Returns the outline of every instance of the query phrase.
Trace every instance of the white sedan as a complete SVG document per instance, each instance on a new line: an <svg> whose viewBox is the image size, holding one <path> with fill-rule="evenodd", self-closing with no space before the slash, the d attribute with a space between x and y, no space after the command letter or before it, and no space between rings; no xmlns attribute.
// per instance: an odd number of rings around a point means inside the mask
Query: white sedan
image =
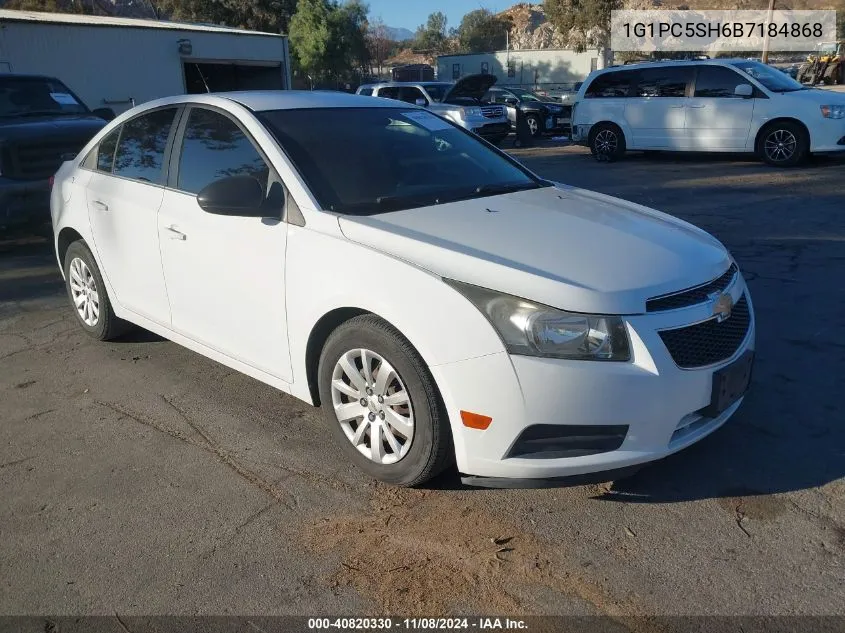
<svg viewBox="0 0 845 633"><path fill-rule="evenodd" d="M354 463L375 478L397 485L422 484L454 461L467 482L479 485L529 485L601 471L603 479L678 451L714 431L738 409L749 384L754 344L754 316L748 289L731 256L717 240L698 228L659 212L607 196L543 180L477 137L421 108L354 95L279 91L180 96L151 102L120 115L56 174L51 201L57 256L80 327L98 340L112 339L134 323L323 409L327 425Z"/></svg>

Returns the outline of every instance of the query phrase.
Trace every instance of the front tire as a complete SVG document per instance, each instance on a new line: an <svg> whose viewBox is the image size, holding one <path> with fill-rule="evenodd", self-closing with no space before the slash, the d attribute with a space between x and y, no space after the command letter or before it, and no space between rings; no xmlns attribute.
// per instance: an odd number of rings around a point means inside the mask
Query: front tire
<svg viewBox="0 0 845 633"><path fill-rule="evenodd" d="M66 289L77 321L88 335L100 341L110 340L124 333L129 325L115 316L100 271L90 250L82 240L71 243L65 255L64 266Z"/></svg>
<svg viewBox="0 0 845 633"><path fill-rule="evenodd" d="M397 486L417 486L440 474L449 463L453 455L449 424L434 381L419 354L395 328L374 315L362 315L340 325L329 337L321 353L318 370L318 383L322 410L332 433L352 462L373 478Z"/></svg>
<svg viewBox="0 0 845 633"><path fill-rule="evenodd" d="M541 124L540 120L538 116L534 114L527 114L526 117L526 122L530 131L531 135L535 138L539 138L542 134Z"/></svg>
<svg viewBox="0 0 845 633"><path fill-rule="evenodd" d="M778 167L792 167L801 164L807 157L809 153L809 139L805 129L797 123L786 121L771 124L760 134L757 144L757 154L767 164Z"/></svg>
<svg viewBox="0 0 845 633"><path fill-rule="evenodd" d="M619 159L626 153L626 142L623 131L617 125L610 123L601 123L594 126L590 131L589 142L591 153L595 156L603 155L610 159Z"/></svg>

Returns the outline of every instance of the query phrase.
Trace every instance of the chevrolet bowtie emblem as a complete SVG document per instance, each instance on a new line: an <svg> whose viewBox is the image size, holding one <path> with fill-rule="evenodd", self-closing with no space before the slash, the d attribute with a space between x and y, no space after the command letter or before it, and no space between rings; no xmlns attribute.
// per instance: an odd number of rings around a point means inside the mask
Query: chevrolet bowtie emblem
<svg viewBox="0 0 845 633"><path fill-rule="evenodd" d="M731 315L734 303L731 294L726 293L713 296L714 300L712 309L712 313L716 316L718 322L720 323L728 319Z"/></svg>

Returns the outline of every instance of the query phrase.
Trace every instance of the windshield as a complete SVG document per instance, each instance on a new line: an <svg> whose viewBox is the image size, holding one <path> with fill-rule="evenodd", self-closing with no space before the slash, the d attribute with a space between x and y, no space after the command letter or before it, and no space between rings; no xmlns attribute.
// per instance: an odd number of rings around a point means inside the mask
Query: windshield
<svg viewBox="0 0 845 633"><path fill-rule="evenodd" d="M469 133L427 111L404 108L332 108L268 111L259 113L259 117L274 134L293 162L323 209L351 215L369 215L548 186L544 181L539 181L516 163Z"/></svg>
<svg viewBox="0 0 845 633"><path fill-rule="evenodd" d="M0 77L0 117L47 115L60 114L78 114L88 112L87 108L70 92L66 86L57 80L37 77Z"/></svg>
<svg viewBox="0 0 845 633"><path fill-rule="evenodd" d="M538 102L542 101L542 98L532 92L526 90L514 89L509 89L510 92L517 96L520 100L525 101L534 101Z"/></svg>
<svg viewBox="0 0 845 633"><path fill-rule="evenodd" d="M759 62L749 61L733 62L734 66L755 79L768 89L774 92L788 92L807 89L802 84L777 69Z"/></svg>
<svg viewBox="0 0 845 633"><path fill-rule="evenodd" d="M452 86L451 84L425 84L423 86L425 90L434 101L441 102L448 91Z"/></svg>

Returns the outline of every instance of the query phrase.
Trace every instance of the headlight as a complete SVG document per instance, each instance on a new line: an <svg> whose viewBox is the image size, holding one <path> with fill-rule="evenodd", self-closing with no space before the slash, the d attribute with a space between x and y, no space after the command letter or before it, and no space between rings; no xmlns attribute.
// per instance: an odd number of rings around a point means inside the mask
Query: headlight
<svg viewBox="0 0 845 633"><path fill-rule="evenodd" d="M480 107L467 107L460 110L462 118L466 118L480 116L482 115L482 111Z"/></svg>
<svg viewBox="0 0 845 633"><path fill-rule="evenodd" d="M821 113L824 118L835 119L840 119L845 118L845 105L824 105L820 106Z"/></svg>
<svg viewBox="0 0 845 633"><path fill-rule="evenodd" d="M444 279L447 283L460 292L481 311L494 327L503 341L509 354L577 360L629 361L631 355L624 323L618 316L580 314L567 312L512 296L465 283Z"/></svg>

